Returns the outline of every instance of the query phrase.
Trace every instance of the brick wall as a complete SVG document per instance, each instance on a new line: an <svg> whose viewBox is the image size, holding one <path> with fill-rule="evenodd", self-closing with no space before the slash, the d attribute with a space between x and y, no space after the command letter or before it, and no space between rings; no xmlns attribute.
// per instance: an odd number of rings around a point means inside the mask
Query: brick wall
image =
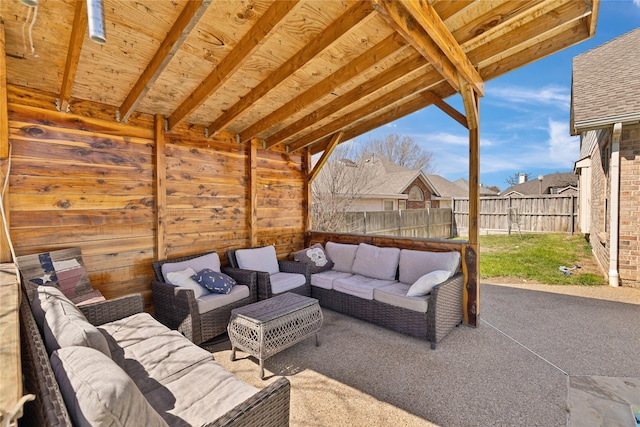
<svg viewBox="0 0 640 427"><path fill-rule="evenodd" d="M407 209L425 209L428 203L431 199L432 195L430 191L424 182L418 177L412 184L408 186L406 190L402 193L408 195L411 188L415 185L419 187L422 191L424 196L424 200L420 201L421 200L407 200ZM435 208L436 206L431 205Z"/></svg>
<svg viewBox="0 0 640 427"><path fill-rule="evenodd" d="M604 273L608 274L609 266L608 235L605 230L604 218L605 208L605 202L608 198L607 193L609 188L608 181L608 171L604 171L604 166L602 160L602 155L604 147L611 142L610 132L606 131L597 131L597 142L591 154L591 170L592 176L591 197L590 240L593 252Z"/></svg>

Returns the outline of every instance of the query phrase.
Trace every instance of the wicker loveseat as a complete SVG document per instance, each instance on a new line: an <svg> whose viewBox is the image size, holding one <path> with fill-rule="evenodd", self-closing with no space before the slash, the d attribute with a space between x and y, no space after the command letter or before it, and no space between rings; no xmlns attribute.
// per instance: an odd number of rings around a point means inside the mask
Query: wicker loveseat
<svg viewBox="0 0 640 427"><path fill-rule="evenodd" d="M432 350L456 326L462 322L462 293L464 277L460 270L461 258L459 252L434 252L374 246L366 243L352 244L327 241L323 246L318 242L313 249L322 249L332 264L332 268L311 274L311 296L319 300L321 306L407 334L431 341ZM423 287L423 292L415 292L416 287ZM309 249L296 253L296 258ZM412 290L412 296L407 295Z"/></svg>
<svg viewBox="0 0 640 427"><path fill-rule="evenodd" d="M20 312L22 363L25 393L35 394L35 400L26 404L22 425L37 426L108 425L182 426L195 425L262 425L277 426L288 425L290 386L287 378L281 378L261 391L235 377L214 361L212 355L194 344L177 332L170 330L143 311L143 301L140 294L76 307L49 286L38 286L39 291L23 290Z"/></svg>

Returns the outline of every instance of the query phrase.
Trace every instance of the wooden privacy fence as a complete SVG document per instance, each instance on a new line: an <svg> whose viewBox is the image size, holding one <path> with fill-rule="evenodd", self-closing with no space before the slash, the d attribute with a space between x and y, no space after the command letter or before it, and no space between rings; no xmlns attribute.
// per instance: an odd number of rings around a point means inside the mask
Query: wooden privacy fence
<svg viewBox="0 0 640 427"><path fill-rule="evenodd" d="M452 221L451 208L429 208L427 209L419 209L388 211L356 212L345 212L340 224L335 231L341 232L406 237L437 238L450 238L452 231Z"/></svg>
<svg viewBox="0 0 640 427"><path fill-rule="evenodd" d="M573 195L537 195L535 196L509 197L481 197L480 202L479 228L481 233L492 234L525 232L530 233L573 233L577 231L577 197ZM451 200L454 220L454 229L457 235L466 235L468 231L468 213L469 203L468 198L455 198Z"/></svg>

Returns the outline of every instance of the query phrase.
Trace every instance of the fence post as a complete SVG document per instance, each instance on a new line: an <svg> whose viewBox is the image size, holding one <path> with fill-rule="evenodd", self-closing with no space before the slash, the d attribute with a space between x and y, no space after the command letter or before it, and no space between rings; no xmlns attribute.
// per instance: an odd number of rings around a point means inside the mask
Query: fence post
<svg viewBox="0 0 640 427"><path fill-rule="evenodd" d="M364 214L364 218L363 222L364 226L364 232L363 234L367 235L367 212L365 211L362 213Z"/></svg>
<svg viewBox="0 0 640 427"><path fill-rule="evenodd" d="M507 221L508 225L508 235L511 235L511 227L512 203L512 199L510 195L508 198Z"/></svg>
<svg viewBox="0 0 640 427"><path fill-rule="evenodd" d="M402 237L402 212L400 209L396 212L398 212L398 236L401 237Z"/></svg>
<svg viewBox="0 0 640 427"><path fill-rule="evenodd" d="M570 211L571 215L570 220L570 226L571 230L570 232L572 236L574 233L575 224L574 221L574 196L572 193L571 195L570 201L571 205Z"/></svg>
<svg viewBox="0 0 640 427"><path fill-rule="evenodd" d="M457 228L455 228L455 222L456 204L456 200L453 196L452 199L451 206L452 204L451 213L451 220L450 233L452 237L456 237L457 235Z"/></svg>
<svg viewBox="0 0 640 427"><path fill-rule="evenodd" d="M427 233L426 237L429 238L430 238L430 233L431 217L431 213L430 208L427 208L426 211L427 216L426 220L426 224L427 228L426 229Z"/></svg>

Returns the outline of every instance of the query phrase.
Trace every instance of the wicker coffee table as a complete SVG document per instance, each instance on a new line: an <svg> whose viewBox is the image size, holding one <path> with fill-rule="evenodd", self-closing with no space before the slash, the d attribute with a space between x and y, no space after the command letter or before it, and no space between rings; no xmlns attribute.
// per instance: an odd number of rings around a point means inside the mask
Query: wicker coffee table
<svg viewBox="0 0 640 427"><path fill-rule="evenodd" d="M264 380L264 360L314 334L316 335L316 345L318 345L318 334L323 320L323 316L318 300L293 293L285 293L274 297L232 310L228 330L228 334L232 345L231 360L234 361L236 350L240 349L257 358L260 362L260 378Z"/></svg>

